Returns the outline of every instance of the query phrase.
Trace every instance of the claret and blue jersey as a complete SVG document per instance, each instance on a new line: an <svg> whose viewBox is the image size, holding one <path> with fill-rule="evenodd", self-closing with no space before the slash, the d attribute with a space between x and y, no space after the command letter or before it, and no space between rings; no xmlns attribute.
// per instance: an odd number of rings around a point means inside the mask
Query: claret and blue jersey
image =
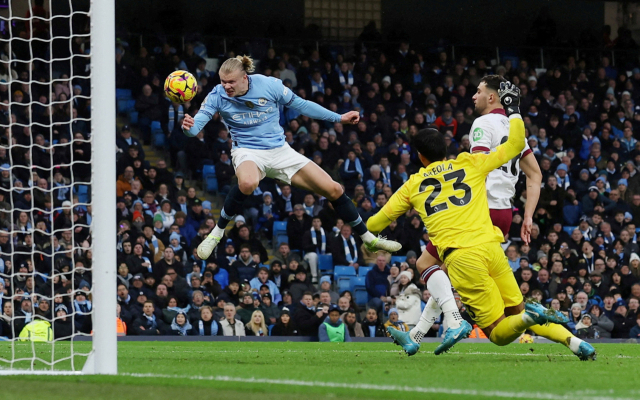
<svg viewBox="0 0 640 400"><path fill-rule="evenodd" d="M285 143L284 131L279 123L280 107L285 106L293 108L303 114L312 118L340 122L340 115L330 111L314 103L305 100L298 97L277 78L256 74L248 76L249 86L247 93L242 96L234 97L228 97L222 85L217 85L207 96L203 102L198 113L194 118L194 125L190 130L184 132L189 136L195 136L213 117L215 113L219 112L224 123L228 128L235 147L266 150L282 147Z"/></svg>

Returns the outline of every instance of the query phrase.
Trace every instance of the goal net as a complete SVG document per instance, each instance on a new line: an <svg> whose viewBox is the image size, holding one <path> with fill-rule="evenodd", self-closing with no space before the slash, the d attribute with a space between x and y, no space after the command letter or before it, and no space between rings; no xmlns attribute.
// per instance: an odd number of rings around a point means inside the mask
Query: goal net
<svg viewBox="0 0 640 400"><path fill-rule="evenodd" d="M115 291L115 65L114 10L113 0L23 0L9 2L8 8L0 10L0 122L2 133L0 137L0 297L2 305L0 324L0 373L80 373L116 373Z"/></svg>

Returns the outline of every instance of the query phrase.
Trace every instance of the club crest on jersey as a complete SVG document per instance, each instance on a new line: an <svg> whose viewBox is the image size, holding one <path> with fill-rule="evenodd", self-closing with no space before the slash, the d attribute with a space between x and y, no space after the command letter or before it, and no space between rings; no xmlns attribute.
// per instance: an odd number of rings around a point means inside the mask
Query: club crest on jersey
<svg viewBox="0 0 640 400"><path fill-rule="evenodd" d="M484 133L484 132L481 127L480 129L479 127L473 130L473 140L476 141L480 140L483 137Z"/></svg>
<svg viewBox="0 0 640 400"><path fill-rule="evenodd" d="M261 106L265 106L267 103L267 99L263 98L259 98L258 103Z"/></svg>
<svg viewBox="0 0 640 400"><path fill-rule="evenodd" d="M245 101L245 103L244 104L251 109L255 108L254 107L254 104L253 103L249 101Z"/></svg>

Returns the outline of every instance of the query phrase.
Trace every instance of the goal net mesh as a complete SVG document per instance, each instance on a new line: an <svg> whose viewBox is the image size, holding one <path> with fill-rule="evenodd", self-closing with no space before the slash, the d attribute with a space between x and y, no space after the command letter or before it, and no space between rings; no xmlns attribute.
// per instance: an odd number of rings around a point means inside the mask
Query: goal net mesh
<svg viewBox="0 0 640 400"><path fill-rule="evenodd" d="M23 0L9 2L9 8L0 10L0 124L2 131L0 143L0 293L2 304L0 339L0 370L80 370L91 349L92 315L92 226L91 195L92 173L90 35L89 0Z"/></svg>

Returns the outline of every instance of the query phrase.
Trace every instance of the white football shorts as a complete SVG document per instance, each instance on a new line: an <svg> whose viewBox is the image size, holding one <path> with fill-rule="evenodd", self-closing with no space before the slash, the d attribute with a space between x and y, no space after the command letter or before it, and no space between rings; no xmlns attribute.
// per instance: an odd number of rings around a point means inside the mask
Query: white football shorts
<svg viewBox="0 0 640 400"><path fill-rule="evenodd" d="M251 161L255 162L259 169L261 175L260 179L267 177L276 179L291 185L291 178L311 160L294 150L287 144L281 147L267 150L243 148L234 147L231 151L233 166L237 169L239 165L246 161Z"/></svg>

